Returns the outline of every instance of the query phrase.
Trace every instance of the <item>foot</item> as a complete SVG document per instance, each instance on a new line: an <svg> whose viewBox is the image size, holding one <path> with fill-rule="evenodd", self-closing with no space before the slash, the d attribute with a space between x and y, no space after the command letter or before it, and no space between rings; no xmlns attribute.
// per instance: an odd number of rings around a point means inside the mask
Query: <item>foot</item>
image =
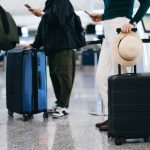
<svg viewBox="0 0 150 150"><path fill-rule="evenodd" d="M103 121L105 122L95 124L96 127L99 128L104 125L108 124L108 120Z"/></svg>
<svg viewBox="0 0 150 150"><path fill-rule="evenodd" d="M108 131L108 124L104 125L99 127L99 131Z"/></svg>
<svg viewBox="0 0 150 150"><path fill-rule="evenodd" d="M50 109L47 110L47 112L51 114L55 112L58 107L56 104L55 106L54 106Z"/></svg>
<svg viewBox="0 0 150 150"><path fill-rule="evenodd" d="M65 116L69 114L69 112L67 108L59 107L58 106L54 113L52 113L52 117L55 118L59 118Z"/></svg>

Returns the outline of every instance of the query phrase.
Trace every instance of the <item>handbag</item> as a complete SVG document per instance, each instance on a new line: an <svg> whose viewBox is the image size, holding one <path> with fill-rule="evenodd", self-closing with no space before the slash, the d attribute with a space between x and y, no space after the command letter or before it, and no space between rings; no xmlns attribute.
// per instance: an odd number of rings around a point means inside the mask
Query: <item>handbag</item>
<svg viewBox="0 0 150 150"><path fill-rule="evenodd" d="M10 13L5 11L0 5L0 50L2 50L6 51L14 48L19 41L18 33L16 24Z"/></svg>

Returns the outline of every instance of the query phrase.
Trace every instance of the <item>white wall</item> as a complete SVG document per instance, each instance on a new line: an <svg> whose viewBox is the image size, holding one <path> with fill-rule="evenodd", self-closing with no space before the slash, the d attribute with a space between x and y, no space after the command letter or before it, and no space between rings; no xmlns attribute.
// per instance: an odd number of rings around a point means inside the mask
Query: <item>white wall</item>
<svg viewBox="0 0 150 150"><path fill-rule="evenodd" d="M18 25L22 25L27 26L30 28L36 28L40 20L39 18L33 17L29 11L24 6L24 4L28 3L30 5L34 8L39 8L43 9L45 4L45 1L47 0L0 0L0 4L8 11L13 15ZM103 0L70 0L73 5L75 10L77 11L81 11L81 9L77 6L80 6L87 11L91 13L94 10L98 10L103 9ZM81 17L83 24L83 26L87 26L85 25L91 22L91 21L89 17L84 13L79 13ZM138 0L135 0L136 3L135 4L136 8L138 5Z"/></svg>
<svg viewBox="0 0 150 150"><path fill-rule="evenodd" d="M24 16L20 15L14 15L13 17L18 26L24 26L29 28L30 29L37 29L39 23L41 19L40 17L37 17L33 15L22 15Z"/></svg>

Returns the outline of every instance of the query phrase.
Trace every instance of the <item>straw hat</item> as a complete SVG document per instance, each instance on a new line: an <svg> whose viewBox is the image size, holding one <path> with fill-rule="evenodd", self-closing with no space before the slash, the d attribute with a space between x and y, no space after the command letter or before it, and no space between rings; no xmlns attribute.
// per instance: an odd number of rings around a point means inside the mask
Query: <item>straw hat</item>
<svg viewBox="0 0 150 150"><path fill-rule="evenodd" d="M112 44L112 52L114 57L118 64L119 64L126 67L130 67L136 64L139 60L143 53L143 44L141 40L136 33L132 32L131 32L127 34L121 32L121 33L118 34L114 40Z"/></svg>

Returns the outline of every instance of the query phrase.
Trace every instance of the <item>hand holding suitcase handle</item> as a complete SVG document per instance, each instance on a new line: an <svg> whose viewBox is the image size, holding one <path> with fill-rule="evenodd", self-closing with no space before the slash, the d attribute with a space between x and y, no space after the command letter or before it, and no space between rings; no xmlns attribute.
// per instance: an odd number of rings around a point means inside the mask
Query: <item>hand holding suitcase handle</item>
<svg viewBox="0 0 150 150"><path fill-rule="evenodd" d="M150 43L150 37L146 39L142 39L143 43ZM116 31L118 34L121 32L121 28L117 28ZM137 32L137 28L132 28L132 30L130 31Z"/></svg>
<svg viewBox="0 0 150 150"><path fill-rule="evenodd" d="M121 32L121 28L117 28L116 31L118 34ZM131 31L136 32L137 32L137 28L132 28Z"/></svg>

